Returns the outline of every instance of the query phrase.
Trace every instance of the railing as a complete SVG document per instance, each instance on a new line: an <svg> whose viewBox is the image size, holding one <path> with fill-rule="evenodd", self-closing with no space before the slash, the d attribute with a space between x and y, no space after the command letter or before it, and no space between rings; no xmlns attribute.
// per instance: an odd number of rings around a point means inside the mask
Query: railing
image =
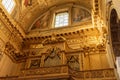
<svg viewBox="0 0 120 80"><path fill-rule="evenodd" d="M54 66L56 67L52 66L54 67L45 67L37 69L32 69L22 70L22 75L20 76L26 76L37 75L41 75L54 74L58 74L67 73L68 75L68 66Z"/></svg>
<svg viewBox="0 0 120 80"><path fill-rule="evenodd" d="M15 76L7 77L9 76L5 77L0 77L0 80L37 80L42 79L46 80L47 79L45 78L50 79L52 80L53 78L56 79L57 77L57 79L61 78L65 78L66 79L70 77L76 79L76 78L80 80L92 80L90 79L95 80L116 80L115 73L114 74L114 69L102 69L96 70L80 71L76 71L71 69L64 65L64 66L49 67L45 67L37 69L28 69L20 71L22 72L19 76Z"/></svg>
<svg viewBox="0 0 120 80"><path fill-rule="evenodd" d="M98 79L107 79L105 80L110 79L114 80L115 78L115 76L114 69L110 69L112 68L108 69L105 69L95 70L81 71L76 71L69 69L69 73L72 75L70 76L81 79L88 79L88 80L92 78L93 79L97 78Z"/></svg>

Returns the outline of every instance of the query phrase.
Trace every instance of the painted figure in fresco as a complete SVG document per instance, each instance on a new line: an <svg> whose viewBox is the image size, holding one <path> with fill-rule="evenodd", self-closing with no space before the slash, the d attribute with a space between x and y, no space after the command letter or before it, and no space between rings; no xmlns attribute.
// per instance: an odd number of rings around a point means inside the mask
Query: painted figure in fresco
<svg viewBox="0 0 120 80"><path fill-rule="evenodd" d="M41 24L40 20L38 20L38 22L37 20L35 24L34 24L36 28L39 28Z"/></svg>
<svg viewBox="0 0 120 80"><path fill-rule="evenodd" d="M89 12L85 10L80 8L75 7L71 10L73 10L72 16L73 14L72 19L73 17L73 22L80 22L84 20L89 19L91 15L90 14Z"/></svg>
<svg viewBox="0 0 120 80"><path fill-rule="evenodd" d="M32 0L24 0L24 4L27 8L27 6L31 6L32 4Z"/></svg>
<svg viewBox="0 0 120 80"><path fill-rule="evenodd" d="M33 30L34 29L43 29L48 28L49 19L50 13L48 12L47 14L40 17L41 18L37 20L33 25L31 29Z"/></svg>

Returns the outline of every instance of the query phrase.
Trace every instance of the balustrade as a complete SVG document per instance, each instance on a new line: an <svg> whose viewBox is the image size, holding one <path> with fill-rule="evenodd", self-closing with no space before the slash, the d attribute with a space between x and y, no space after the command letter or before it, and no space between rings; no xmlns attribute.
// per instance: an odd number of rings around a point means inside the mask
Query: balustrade
<svg viewBox="0 0 120 80"><path fill-rule="evenodd" d="M46 80L46 78L49 79L53 79L53 77L56 78L64 78L66 79L71 77L72 78L81 80L85 79L83 80L92 80L90 79L95 80L117 80L115 76L114 69L109 68L107 69L89 70L83 71L76 71L69 68L67 67L69 66L64 65L62 66L49 67L45 67L34 69L26 69L21 71L22 73L18 76L13 76L9 77L11 76L4 77L0 77L0 80L25 80L23 79L27 80L31 80L36 79L34 80L39 80L41 79Z"/></svg>
<svg viewBox="0 0 120 80"><path fill-rule="evenodd" d="M55 67L44 67L37 69L30 69L22 70L22 77L24 74L24 76L37 75L41 75L45 74L43 75L52 74L58 74L67 73L68 75L68 66L57 66Z"/></svg>
<svg viewBox="0 0 120 80"><path fill-rule="evenodd" d="M115 78L115 76L114 69L110 69L112 68L108 69L103 69L95 70L81 71L74 71L69 69L69 73L70 73L72 77L83 79L92 79L90 78L94 79L96 78L97 79L110 79L114 80Z"/></svg>

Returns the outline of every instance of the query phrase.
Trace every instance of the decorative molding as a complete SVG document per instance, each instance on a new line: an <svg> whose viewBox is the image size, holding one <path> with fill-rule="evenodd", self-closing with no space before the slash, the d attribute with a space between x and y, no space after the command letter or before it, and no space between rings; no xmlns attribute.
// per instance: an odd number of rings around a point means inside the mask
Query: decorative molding
<svg viewBox="0 0 120 80"><path fill-rule="evenodd" d="M87 36L99 36L100 34L99 30L96 28L90 28L92 27L88 28L84 28L86 29L80 28L78 27L80 26L75 26L77 27L69 27L57 29L50 30L46 31L38 32L34 32L27 35L25 39L24 37L24 42L28 42L29 40L29 42L33 40L37 41L37 40L41 41L39 40L50 38L55 36L57 37L61 37L70 38L68 37L72 38L70 36L80 35L77 37L81 37L82 35L82 39L83 38ZM96 34L91 34L94 33Z"/></svg>
<svg viewBox="0 0 120 80"><path fill-rule="evenodd" d="M50 74L54 74L54 75L57 74L63 75L61 74L66 73L67 75L68 71L68 66L62 65L64 66L60 66L46 67L42 67L35 69L30 69L22 70L21 76L28 76L37 75L41 75L46 74L46 76ZM51 76L52 76L53 75L51 75Z"/></svg>
<svg viewBox="0 0 120 80"><path fill-rule="evenodd" d="M21 29L21 27L18 25L18 23L15 22L12 18L5 13L5 11L0 7L0 16L1 16L1 18L3 21L5 23L10 26L8 27L10 30L14 30L17 31L18 34L19 34L21 38L24 38L25 37L25 34L24 31ZM12 32L12 31L11 32Z"/></svg>
<svg viewBox="0 0 120 80"><path fill-rule="evenodd" d="M76 71L70 70L70 73L73 75L71 76L77 78L82 79L87 78L88 79L92 79L90 78L94 79L95 78L104 79L104 78L109 80L109 79L113 80L111 79L115 80L113 79L117 80L115 78L114 70L112 69L100 69L98 70L83 71Z"/></svg>
<svg viewBox="0 0 120 80"><path fill-rule="evenodd" d="M55 36L54 34L49 38L45 39L42 43L44 45L50 44L54 44L66 41L66 39L64 37L60 36L61 37Z"/></svg>
<svg viewBox="0 0 120 80"><path fill-rule="evenodd" d="M18 52L17 51L13 46L11 43L7 42L5 46L5 51L4 49L5 53L6 54L15 62L20 62L26 60L23 58L27 58L25 57L29 55L27 54L25 54ZM22 58L22 59L21 60L21 58Z"/></svg>

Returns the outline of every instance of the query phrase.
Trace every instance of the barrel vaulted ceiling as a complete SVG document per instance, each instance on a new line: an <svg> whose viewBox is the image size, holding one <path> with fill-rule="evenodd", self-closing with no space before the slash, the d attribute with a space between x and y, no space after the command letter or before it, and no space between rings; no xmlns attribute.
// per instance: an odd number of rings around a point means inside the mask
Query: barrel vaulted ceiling
<svg viewBox="0 0 120 80"><path fill-rule="evenodd" d="M20 0L18 1L16 0L17 3L15 3L19 5L15 7L17 8L17 7L20 9L15 9L14 13L15 12L13 16L15 19L21 26L26 32L28 29L32 24L39 16L43 14L47 11L55 7L61 6L65 6L67 4L75 4L85 7L91 11L92 7L92 0L31 0L32 2L33 3L29 6L25 6L24 3L25 0Z"/></svg>

